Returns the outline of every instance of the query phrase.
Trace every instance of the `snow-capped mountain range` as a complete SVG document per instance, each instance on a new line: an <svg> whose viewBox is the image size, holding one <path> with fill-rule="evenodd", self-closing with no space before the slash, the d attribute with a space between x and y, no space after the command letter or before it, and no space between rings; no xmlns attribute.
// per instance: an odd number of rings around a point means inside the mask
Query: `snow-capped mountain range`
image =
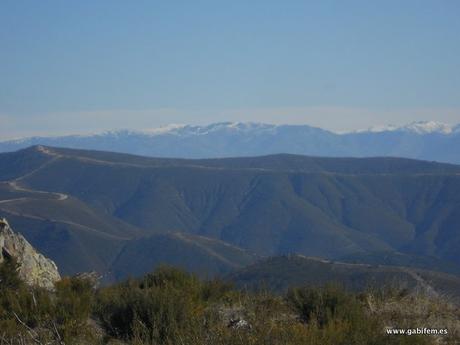
<svg viewBox="0 0 460 345"><path fill-rule="evenodd" d="M460 164L460 124L452 125L431 121L411 123L403 126L382 126L346 133L336 133L322 129L305 125L276 125L260 123L224 122L202 126L192 125L172 125L140 131L125 130L109 131L88 135L73 135L57 137L34 137L0 142L0 152L13 151L33 145L41 145L122 152L127 153L161 157L204 158L239 156L249 156L284 153L324 156L348 157L391 156L430 160Z"/></svg>
<svg viewBox="0 0 460 345"><path fill-rule="evenodd" d="M131 131L125 130L100 132L94 135L104 135L130 134L159 135L182 135L186 136L193 135L205 135L210 133L223 131L228 132L256 132L275 131L280 127L311 127L303 125L278 125L262 123L246 122L220 122L202 126L179 124L171 124L166 126L139 131ZM396 131L407 132L421 135L434 133L449 134L460 131L460 124L456 125L450 125L445 123L433 121L417 121L402 126L390 125L373 126L367 129L339 133L343 134L373 132L385 132Z"/></svg>

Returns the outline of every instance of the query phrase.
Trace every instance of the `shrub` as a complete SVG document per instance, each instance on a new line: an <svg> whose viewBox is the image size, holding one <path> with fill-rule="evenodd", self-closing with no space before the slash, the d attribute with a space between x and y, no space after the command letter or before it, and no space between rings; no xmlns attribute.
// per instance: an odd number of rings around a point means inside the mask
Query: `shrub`
<svg viewBox="0 0 460 345"><path fill-rule="evenodd" d="M53 315L52 319L53 325L61 338L68 343L71 339L84 337L85 338L91 338L92 336L90 327L88 325L88 320L91 314L94 296L92 285L89 280L78 278L70 278L66 277L59 281L56 286Z"/></svg>
<svg viewBox="0 0 460 345"><path fill-rule="evenodd" d="M195 277L177 269L163 267L139 280L131 280L113 287L102 289L97 295L95 314L101 321L102 326L110 335L124 339L136 339L151 343L168 344L174 344L176 339L190 335L199 329L199 320L204 316L204 306L202 302L202 283Z"/></svg>
<svg viewBox="0 0 460 345"><path fill-rule="evenodd" d="M314 322L321 328L328 324L331 320L340 319L346 319L358 315L362 312L362 307L354 295L348 294L338 287L330 286L322 288L297 288L289 290L286 298L288 302L299 315L302 321L309 323Z"/></svg>

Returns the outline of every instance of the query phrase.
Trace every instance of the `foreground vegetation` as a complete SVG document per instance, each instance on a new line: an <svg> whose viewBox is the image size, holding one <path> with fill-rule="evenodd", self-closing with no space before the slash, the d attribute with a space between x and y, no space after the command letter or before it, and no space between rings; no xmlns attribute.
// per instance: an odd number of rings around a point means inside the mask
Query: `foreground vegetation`
<svg viewBox="0 0 460 345"><path fill-rule="evenodd" d="M332 286L321 288L294 288L281 297L267 292L251 292L235 290L231 285L218 280L202 281L194 276L173 268L163 267L140 279L132 279L110 287L95 289L90 281L82 278L65 278L57 284L54 292L28 287L17 278L15 262L9 261L0 265L0 344L18 345L29 344L125 344L136 345L159 344L239 344L319 344L323 345L384 344L433 344L438 343L455 344L459 339L459 310L441 301L419 296L411 296L399 291L381 291L358 294L352 294ZM430 327L448 328L449 334L440 338L432 336L420 336L386 335L385 328L390 326L401 328Z"/></svg>

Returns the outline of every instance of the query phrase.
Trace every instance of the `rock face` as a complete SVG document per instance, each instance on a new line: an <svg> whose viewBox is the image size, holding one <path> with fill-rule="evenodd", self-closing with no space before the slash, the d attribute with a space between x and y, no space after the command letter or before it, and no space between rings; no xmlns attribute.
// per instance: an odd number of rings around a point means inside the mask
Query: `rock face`
<svg viewBox="0 0 460 345"><path fill-rule="evenodd" d="M19 265L19 277L28 284L42 287L48 289L54 289L54 283L61 279L56 264L52 261L36 251L28 241L20 234L13 232L5 218L0 219L0 264L8 257L15 258Z"/></svg>

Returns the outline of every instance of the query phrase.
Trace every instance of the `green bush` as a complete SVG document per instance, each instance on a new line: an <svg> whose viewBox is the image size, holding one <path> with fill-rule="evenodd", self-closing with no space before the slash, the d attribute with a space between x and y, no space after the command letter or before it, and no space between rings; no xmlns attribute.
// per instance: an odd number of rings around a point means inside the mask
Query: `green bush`
<svg viewBox="0 0 460 345"><path fill-rule="evenodd" d="M348 293L336 286L328 286L320 288L296 288L289 291L286 297L286 301L297 314L302 322L306 324L309 336L309 343L314 344L348 345L371 344L379 345L390 344L430 344L432 340L426 337L402 337L386 335L384 331L385 325L379 315L370 312L365 303L365 295Z"/></svg>
<svg viewBox="0 0 460 345"><path fill-rule="evenodd" d="M131 280L116 286L103 289L98 292L95 314L109 335L123 339L139 339L149 343L174 344L178 337L185 337L199 329L199 320L203 318L205 308L202 302L203 290L203 285L196 277L176 269L163 267L139 280Z"/></svg>
<svg viewBox="0 0 460 345"><path fill-rule="evenodd" d="M84 337L91 338L91 332L87 324L88 319L91 314L94 296L94 292L90 281L78 278L68 278L66 277L57 283L56 286L53 315L53 319L54 325L59 333L60 337L68 342L72 339L80 337Z"/></svg>
<svg viewBox="0 0 460 345"><path fill-rule="evenodd" d="M346 293L341 289L333 286L328 286L324 288L297 288L289 290L287 296L287 300L297 312L302 320L307 323L315 322L321 328L328 324L331 320L344 319L348 318L357 313L359 314L362 308L354 296Z"/></svg>

